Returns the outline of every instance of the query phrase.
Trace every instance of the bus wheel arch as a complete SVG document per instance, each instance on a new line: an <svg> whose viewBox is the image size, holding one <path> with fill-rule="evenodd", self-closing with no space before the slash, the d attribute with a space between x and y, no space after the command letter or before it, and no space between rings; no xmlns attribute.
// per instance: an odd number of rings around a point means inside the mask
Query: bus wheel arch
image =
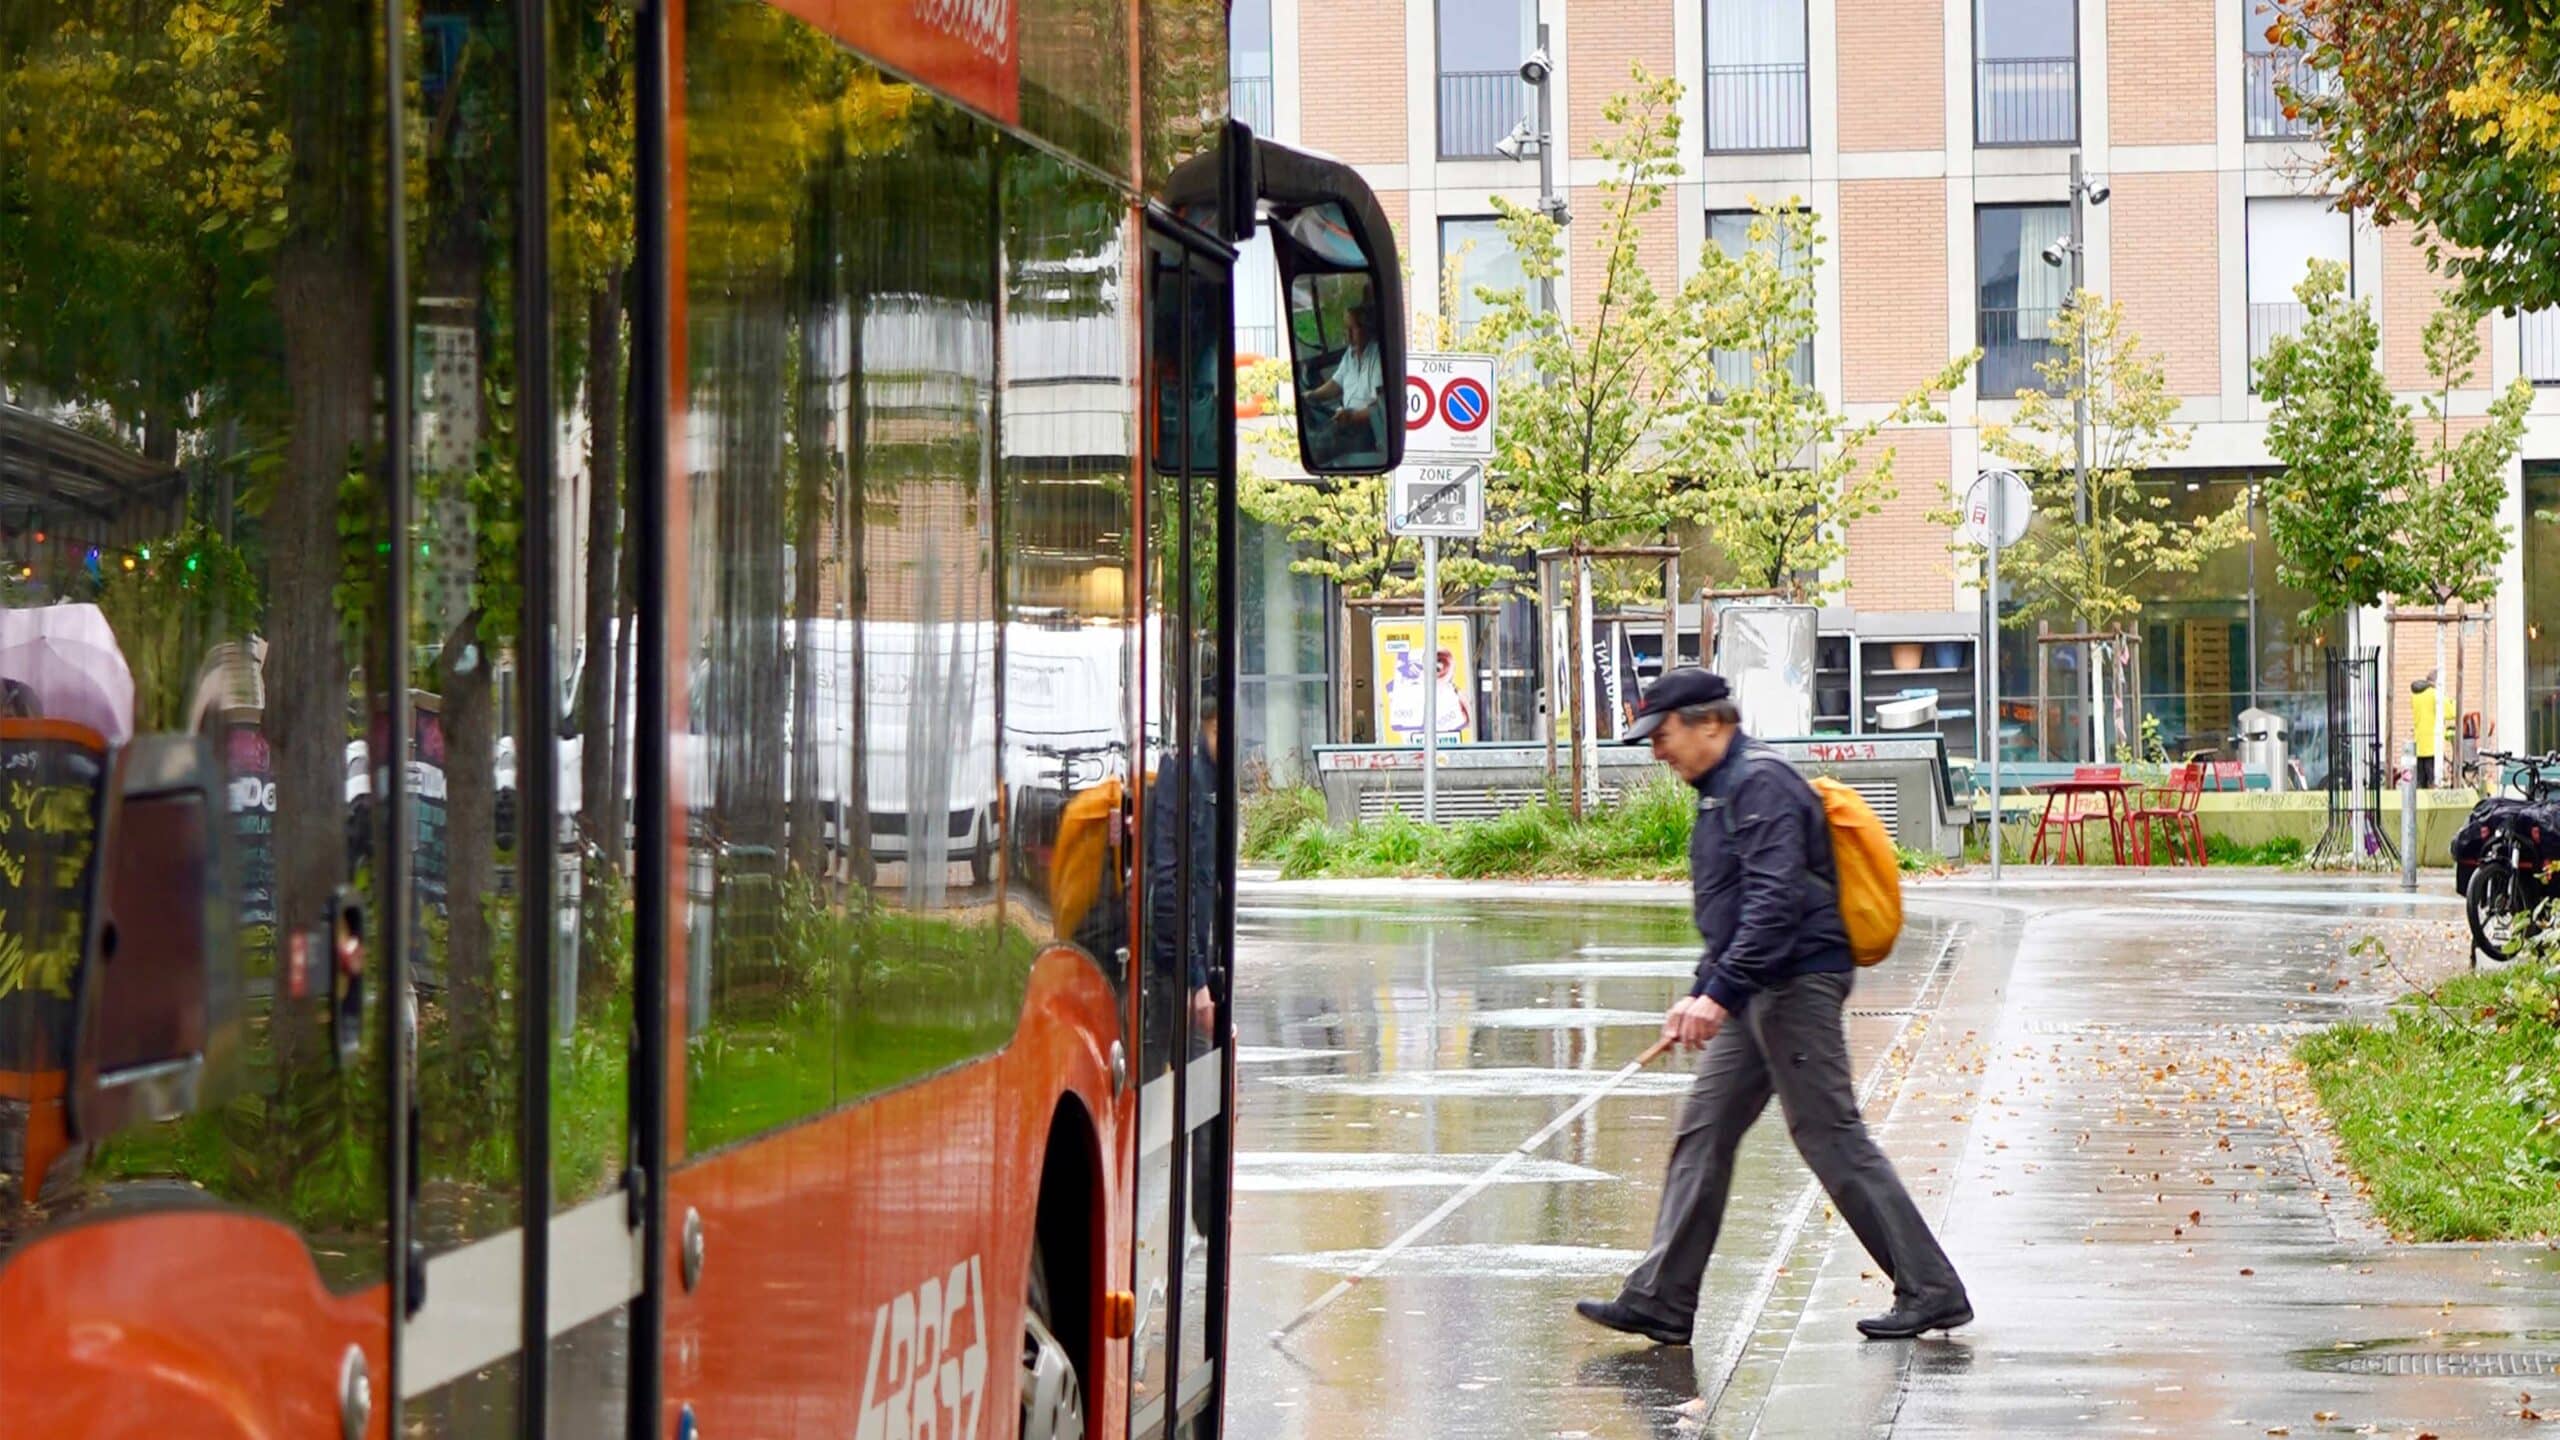
<svg viewBox="0 0 2560 1440"><path fill-rule="evenodd" d="M1086 1406L1101 1368L1095 1340L1101 1329L1102 1294L1094 1268L1104 1246L1099 1134L1078 1098L1063 1097L1054 1112L1040 1175L1034 1237L1026 1269L1020 1434L1023 1440L1081 1440L1086 1432Z"/></svg>

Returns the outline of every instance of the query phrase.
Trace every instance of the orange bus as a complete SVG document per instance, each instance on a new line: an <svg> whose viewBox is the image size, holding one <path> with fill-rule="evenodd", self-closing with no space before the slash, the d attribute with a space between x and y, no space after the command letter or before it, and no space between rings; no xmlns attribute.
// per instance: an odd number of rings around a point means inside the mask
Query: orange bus
<svg viewBox="0 0 2560 1440"><path fill-rule="evenodd" d="M1258 140L1228 117L1224 0L17 0L0 10L0 1433L17 1440L144 1436L1209 1436L1221 1431L1234 1060L1230 1040L1236 583L1235 247L1267 230L1278 262L1310 474L1378 474L1402 458L1403 307L1393 240L1374 196L1345 166Z"/></svg>

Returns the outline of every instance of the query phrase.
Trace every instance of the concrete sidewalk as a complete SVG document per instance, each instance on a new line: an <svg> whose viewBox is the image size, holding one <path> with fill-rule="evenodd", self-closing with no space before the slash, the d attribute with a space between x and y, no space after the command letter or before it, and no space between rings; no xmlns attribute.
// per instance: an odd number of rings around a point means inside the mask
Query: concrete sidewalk
<svg viewBox="0 0 2560 1440"><path fill-rule="evenodd" d="M2382 1009L2349 935L2371 924L2442 923L2441 906L2332 885L2252 889L2164 885L1939 893L1929 903L1961 906L1973 923L1951 983L1876 1128L1969 1282L1979 1321L1951 1338L1892 1345L1861 1341L1851 1322L1886 1308L1890 1290L1852 1237L1825 1212L1731 1377L1705 1374L1705 1434L1732 1437L2430 1434L2454 1438L2548 1433L2539 1411L2560 1412L2560 1265L2542 1244L2416 1246L2392 1242L2375 1227L2327 1144L2288 1047L2302 1030Z"/></svg>

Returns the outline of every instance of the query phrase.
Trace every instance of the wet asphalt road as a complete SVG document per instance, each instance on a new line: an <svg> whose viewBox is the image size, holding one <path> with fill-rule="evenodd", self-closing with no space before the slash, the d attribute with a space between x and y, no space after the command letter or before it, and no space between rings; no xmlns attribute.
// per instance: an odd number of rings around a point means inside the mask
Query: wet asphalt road
<svg viewBox="0 0 2560 1440"><path fill-rule="evenodd" d="M1773 1251L1804 1228L1808 1178L1773 1111L1745 1143L1694 1349L1636 1347L1572 1316L1574 1298L1611 1295L1643 1250L1690 1061L1669 1057L1617 1088L1568 1130L1276 1349L1265 1336L1637 1054L1656 1036L1663 1010L1687 989L1697 944L1683 905L1339 902L1248 898L1239 909L1240 1126L1229 1428L1241 1440L1287 1437L1646 1436L1676 1434L1706 1371L1729 1365L1740 1320L1778 1280ZM1917 914L1893 963L1862 975L1849 1022L1853 1063L1870 1075L1903 1030L1952 922Z"/></svg>
<svg viewBox="0 0 2560 1440"><path fill-rule="evenodd" d="M1981 1321L1950 1339L1869 1345L1850 1326L1889 1298L1871 1263L1813 1195L1773 1110L1747 1140L1693 1347L1653 1347L1596 1331L1570 1314L1573 1298L1611 1293L1646 1241L1686 1065L1658 1062L1276 1350L1267 1333L1642 1050L1688 975L1694 944L1683 906L1615 897L1536 906L1413 886L1368 899L1261 886L1239 913L1240 1140L1228 1425L1236 1437L1600 1437L2529 1435L2560 1393L2560 1253L2538 1244L2413 1246L2389 1241L2354 1196L2285 1052L2301 1032L2382 1011L2371 962L2350 950L2361 928L2459 924L2448 895L2292 876L2029 876L1998 892L1967 879L1916 888L1903 949L1860 979L1849 1030L1871 1123L1968 1280Z"/></svg>

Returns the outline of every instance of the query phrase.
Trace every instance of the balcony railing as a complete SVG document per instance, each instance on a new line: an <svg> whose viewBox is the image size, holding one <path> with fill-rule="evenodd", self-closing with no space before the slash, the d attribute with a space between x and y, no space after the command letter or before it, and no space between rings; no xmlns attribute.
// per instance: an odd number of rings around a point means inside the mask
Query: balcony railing
<svg viewBox="0 0 2560 1440"><path fill-rule="evenodd" d="M1977 64L1976 143L1981 146L2067 145L2077 142L2078 72L2076 57L2053 57L1981 60Z"/></svg>
<svg viewBox="0 0 2560 1440"><path fill-rule="evenodd" d="M1497 156L1496 147L1526 115L1530 92L1516 70L1444 72L1439 76L1439 154L1444 159L1488 158Z"/></svg>
<svg viewBox="0 0 2560 1440"><path fill-rule="evenodd" d="M1809 109L1806 65L1783 64L1708 65L1706 73L1706 142L1710 153L1784 152L1805 150L1809 143Z"/></svg>
<svg viewBox="0 0 2560 1440"><path fill-rule="evenodd" d="M2520 318L2522 374L2534 384L2560 384L2560 308L2548 308L2524 313Z"/></svg>
<svg viewBox="0 0 2560 1440"><path fill-rule="evenodd" d="M1717 389L1724 394L1751 388L1754 383L1754 363L1760 352L1736 349L1718 349L1712 352L1712 362L1717 378ZM1787 366L1798 389L1811 390L1814 384L1812 342L1808 339L1799 345L1789 357Z"/></svg>
<svg viewBox="0 0 2560 1440"><path fill-rule="evenodd" d="M1275 129L1272 76L1230 75L1231 114L1249 127L1257 136L1270 137Z"/></svg>
<svg viewBox="0 0 2560 1440"><path fill-rule="evenodd" d="M1285 358L1281 327L1277 322L1253 323L1240 318L1235 328L1235 349L1238 356L1255 356L1264 359Z"/></svg>
<svg viewBox="0 0 2560 1440"><path fill-rule="evenodd" d="M2251 386L2255 390L2257 366L2272 350L2277 340L2300 332L2308 322L2309 310L2306 305L2290 302L2251 302L2248 306L2248 333Z"/></svg>
<svg viewBox="0 0 2560 1440"><path fill-rule="evenodd" d="M1978 370L1978 393L1985 399L2011 398L2023 390L2056 390L2036 367L2057 355L2048 333L2058 307L2033 308L1984 309L1979 312L1979 342L1984 352Z"/></svg>
<svg viewBox="0 0 2560 1440"><path fill-rule="evenodd" d="M2316 132L2307 119L2287 116L2285 90L2304 95L2326 95L2336 91L2335 74L2310 66L2299 51L2286 49L2246 54L2245 83L2246 137L2251 140L2275 140L2308 137Z"/></svg>

